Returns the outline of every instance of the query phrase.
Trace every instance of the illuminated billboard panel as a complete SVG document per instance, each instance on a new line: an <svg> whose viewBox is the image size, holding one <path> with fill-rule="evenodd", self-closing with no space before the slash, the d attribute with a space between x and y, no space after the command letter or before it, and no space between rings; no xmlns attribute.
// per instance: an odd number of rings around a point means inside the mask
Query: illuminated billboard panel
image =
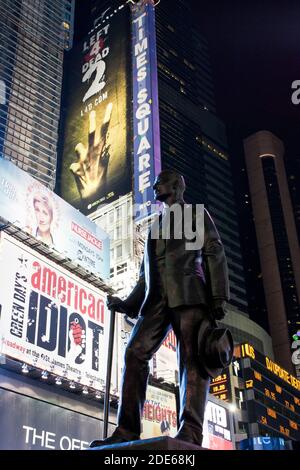
<svg viewBox="0 0 300 470"><path fill-rule="evenodd" d="M0 217L16 226L52 248L56 251L80 266L104 279L109 278L110 268L109 237L103 230L42 184L8 160L0 158Z"/></svg>
<svg viewBox="0 0 300 470"><path fill-rule="evenodd" d="M231 393L230 376L230 372L228 368L227 367L220 375L216 377L211 380L210 389L209 393L219 399L229 402L231 402L232 398Z"/></svg>
<svg viewBox="0 0 300 470"><path fill-rule="evenodd" d="M153 437L166 436L174 437L177 432L177 420L176 401L175 394L165 390L151 386L147 386L146 398L144 406L142 421L142 431L141 438L145 439Z"/></svg>
<svg viewBox="0 0 300 470"><path fill-rule="evenodd" d="M70 405L64 407L9 391L9 390L0 389L0 428L6 430L0 434L0 450L83 450L88 448L90 442L102 435L103 422L95 418L71 409L67 409ZM109 423L108 428L109 434L113 432L114 426Z"/></svg>
<svg viewBox="0 0 300 470"><path fill-rule="evenodd" d="M154 201L154 195L152 187L155 177L161 170L158 94L156 47L155 18L155 8L150 4L145 2L131 7L132 11L132 58L133 80L133 120L134 142L134 197L136 206L136 220L149 216L151 213L151 205Z"/></svg>
<svg viewBox="0 0 300 470"><path fill-rule="evenodd" d="M131 191L132 138L131 121L132 110L131 101L131 78L130 29L129 8L124 8L104 22L99 22L79 45L72 50L68 72L67 91L67 110L64 129L64 140L59 188L60 194L65 200L86 214L94 212L99 205L108 203Z"/></svg>
<svg viewBox="0 0 300 470"><path fill-rule="evenodd" d="M209 449L214 450L233 450L234 448L233 438L231 430L230 418L230 414L229 410L225 407L221 405L210 400L208 400L206 407L204 420L203 431L203 441L202 446Z"/></svg>
<svg viewBox="0 0 300 470"><path fill-rule="evenodd" d="M109 315L105 303L105 293L93 287L59 266L2 232L0 248L0 263L5 269L0 270L0 328L1 334L0 353L66 379L101 390L105 382L109 320Z"/></svg>

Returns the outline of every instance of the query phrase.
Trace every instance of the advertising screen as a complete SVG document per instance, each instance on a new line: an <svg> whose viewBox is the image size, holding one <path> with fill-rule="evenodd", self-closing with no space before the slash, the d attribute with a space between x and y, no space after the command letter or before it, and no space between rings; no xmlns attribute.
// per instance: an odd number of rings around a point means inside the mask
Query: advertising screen
<svg viewBox="0 0 300 470"><path fill-rule="evenodd" d="M296 397L296 395L289 392L286 387L272 381L272 376L267 377L260 372L252 368L245 368L244 370L245 386L247 390L253 388L258 391L262 393L264 396L288 409L290 411L296 413L296 415L300 416L300 401L299 392Z"/></svg>
<svg viewBox="0 0 300 470"><path fill-rule="evenodd" d="M136 207L136 221L151 214L151 205L154 201L153 185L155 177L160 173L161 165L159 123L158 94L156 50L155 15L154 7L148 2L142 2L138 5L132 6L132 51L133 87L133 112L134 134L134 195Z"/></svg>
<svg viewBox="0 0 300 470"><path fill-rule="evenodd" d="M215 397L225 401L230 402L231 400L230 374L229 369L225 369L222 373L222 374L216 377L211 380L210 389L210 394L214 395Z"/></svg>
<svg viewBox="0 0 300 470"><path fill-rule="evenodd" d="M300 437L300 433L299 429L300 425L298 415L291 415L291 418L283 415L272 407L265 405L259 401L259 396L255 393L255 400L251 400L247 401L247 409L249 414L249 418L250 422L258 423L263 429L268 428L268 434L274 437L281 435L292 440L299 441ZM294 421L297 420L298 422Z"/></svg>
<svg viewBox="0 0 300 470"><path fill-rule="evenodd" d="M175 394L169 392L152 386L148 386L147 390L142 422L142 433L141 438L145 439L153 437L166 436L174 437L177 432L177 422L176 401Z"/></svg>
<svg viewBox="0 0 300 470"><path fill-rule="evenodd" d="M287 450L286 443L283 438L262 436L258 437L250 438L240 441L239 446L239 450Z"/></svg>
<svg viewBox="0 0 300 470"><path fill-rule="evenodd" d="M105 305L105 294L27 247L2 232L0 248L0 264L6 268L0 271L0 329L1 333L0 348L1 353L35 367L81 384L101 390L105 382L109 320L109 314Z"/></svg>
<svg viewBox="0 0 300 470"><path fill-rule="evenodd" d="M109 277L110 270L109 237L103 230L58 196L8 160L0 158L0 217L13 224L63 255L82 267L104 279Z"/></svg>
<svg viewBox="0 0 300 470"><path fill-rule="evenodd" d="M100 420L94 418L68 409L2 389L0 389L0 428L6 430L0 434L0 450L82 450L88 448L89 443L93 440L101 437L103 424ZM109 433L113 431L113 426L109 425Z"/></svg>
<svg viewBox="0 0 300 470"><path fill-rule="evenodd" d="M228 409L210 400L207 403L205 414L203 430L203 441L202 446L209 449L216 450L230 450L234 449L230 425L230 415Z"/></svg>
<svg viewBox="0 0 300 470"><path fill-rule="evenodd" d="M130 10L126 7L104 22L99 21L82 42L72 50L69 60L66 112L64 131L64 140L61 166L59 190L61 197L85 214L92 213L99 205L108 203L131 191L132 137L131 121L132 111L131 98L132 94L131 86L130 21L129 16Z"/></svg>

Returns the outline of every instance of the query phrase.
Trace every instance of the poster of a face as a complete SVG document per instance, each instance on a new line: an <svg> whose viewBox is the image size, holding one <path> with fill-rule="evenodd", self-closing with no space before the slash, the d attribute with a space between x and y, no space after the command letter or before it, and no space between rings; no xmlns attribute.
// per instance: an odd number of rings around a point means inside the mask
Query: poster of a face
<svg viewBox="0 0 300 470"><path fill-rule="evenodd" d="M55 246L55 233L59 229L60 213L58 204L53 194L45 188L44 191L42 185L33 182L30 186L27 187L26 200L26 231L27 231L38 239L49 245Z"/></svg>
<svg viewBox="0 0 300 470"><path fill-rule="evenodd" d="M125 8L104 23L100 21L81 43L73 49L67 89L68 102L64 136L64 146L61 165L61 176L60 195L68 202L86 214L93 212L100 204L109 202L131 191L131 124L131 66L130 43L130 25L129 8Z"/></svg>
<svg viewBox="0 0 300 470"><path fill-rule="evenodd" d="M109 277L110 270L109 265L109 237L103 230L53 192L8 160L0 158L0 195L1 217L23 231L28 233L44 244L49 246L59 253L69 258L75 263L105 279Z"/></svg>

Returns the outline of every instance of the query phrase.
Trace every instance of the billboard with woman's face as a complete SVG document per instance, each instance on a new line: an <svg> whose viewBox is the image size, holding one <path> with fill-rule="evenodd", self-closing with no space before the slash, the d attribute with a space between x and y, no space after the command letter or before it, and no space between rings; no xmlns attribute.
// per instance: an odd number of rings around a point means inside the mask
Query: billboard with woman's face
<svg viewBox="0 0 300 470"><path fill-rule="evenodd" d="M28 233L43 243L51 247L56 251L80 266L104 279L108 278L110 272L109 249L109 237L102 229L47 188L8 160L0 158L0 217L18 227L23 231Z"/></svg>

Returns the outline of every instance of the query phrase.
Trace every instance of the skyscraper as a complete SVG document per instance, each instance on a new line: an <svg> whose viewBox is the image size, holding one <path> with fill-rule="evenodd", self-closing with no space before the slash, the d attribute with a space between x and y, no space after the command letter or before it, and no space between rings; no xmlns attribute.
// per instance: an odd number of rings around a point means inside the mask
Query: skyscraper
<svg viewBox="0 0 300 470"><path fill-rule="evenodd" d="M281 140L268 131L260 131L250 136L244 140L245 155L258 245L259 255L261 263L271 337L272 337L275 359L289 371L293 371L291 344L294 336L300 329L300 259L299 246L284 164L284 146Z"/></svg>
<svg viewBox="0 0 300 470"><path fill-rule="evenodd" d="M64 48L70 48L72 40L74 9L74 0L54 0L50 2L43 0L2 0L0 4L0 79L5 89L5 103L0 106L0 153L52 189L54 188L57 154L58 126L61 94Z"/></svg>
<svg viewBox="0 0 300 470"><path fill-rule="evenodd" d="M159 96L160 125L162 168L174 168L184 175L187 183L186 200L191 203L204 203L213 216L225 247L229 268L231 292L231 305L246 313L247 305L236 209L232 185L232 178L225 126L216 114L214 89L207 41L200 33L187 2L183 0L177 1L175 9L172 0L163 0L156 9L156 26Z"/></svg>
<svg viewBox="0 0 300 470"><path fill-rule="evenodd" d="M295 219L296 227L298 235L298 241L300 246L300 155L295 155L290 153L287 157L286 162L287 173L292 202L294 210Z"/></svg>

